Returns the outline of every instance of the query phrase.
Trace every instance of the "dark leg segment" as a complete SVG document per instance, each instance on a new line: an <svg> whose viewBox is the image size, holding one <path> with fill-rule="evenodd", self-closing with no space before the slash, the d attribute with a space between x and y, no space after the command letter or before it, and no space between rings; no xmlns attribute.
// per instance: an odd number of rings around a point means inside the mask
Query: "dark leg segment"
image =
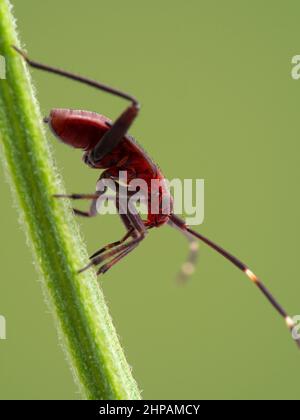
<svg viewBox="0 0 300 420"><path fill-rule="evenodd" d="M111 87L104 84L76 74L57 68L47 65L41 63L30 59L24 52L15 46L13 47L25 60L31 67L48 72L62 76L73 80L90 86L114 95L128 100L135 104L138 104L138 101L132 96L120 90Z"/></svg>
<svg viewBox="0 0 300 420"><path fill-rule="evenodd" d="M126 256L138 246L136 245L129 245L127 249L126 249L114 258L108 263L105 264L98 270L97 275L103 274L105 273L112 267L122 259Z"/></svg>
<svg viewBox="0 0 300 420"><path fill-rule="evenodd" d="M102 274L118 262L136 247L145 237L147 231L141 218L138 214L133 214L129 211L128 214L122 214L120 215L128 231L124 238L112 244L107 245L95 253L91 258L91 262L86 266L79 271L80 273L93 266L99 265L106 260L110 258L114 258L110 262L106 264L98 270L98 274ZM123 243L130 237L132 238L129 242Z"/></svg>
<svg viewBox="0 0 300 420"><path fill-rule="evenodd" d="M99 250L94 253L94 254L90 256L90 259L92 259L103 253L108 250L114 248L123 243L132 235L133 231L131 228L121 240L111 243L103 247Z"/></svg>
<svg viewBox="0 0 300 420"><path fill-rule="evenodd" d="M88 158L91 164L95 165L115 148L125 136L128 130L132 124L138 113L139 109L138 105L133 104L125 110L117 119L112 125L110 129L104 134L102 138L91 152L89 153Z"/></svg>
<svg viewBox="0 0 300 420"><path fill-rule="evenodd" d="M84 199L90 200L91 198L92 202L89 211L84 211L74 208L73 209L74 213L77 215L84 217L95 217L97 214L97 210L96 206L98 198L99 198L99 194L72 194L68 195L60 194L55 194L54 197L57 198L67 198L75 200Z"/></svg>

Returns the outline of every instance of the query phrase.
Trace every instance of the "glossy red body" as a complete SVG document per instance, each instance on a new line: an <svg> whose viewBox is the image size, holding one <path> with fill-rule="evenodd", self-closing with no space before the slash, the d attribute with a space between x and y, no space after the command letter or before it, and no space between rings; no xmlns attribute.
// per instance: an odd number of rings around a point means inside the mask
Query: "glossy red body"
<svg viewBox="0 0 300 420"><path fill-rule="evenodd" d="M148 201L148 217L145 224L150 227L159 226L165 223L169 220L169 214L173 211L172 200L164 176L158 167L135 140L131 136L126 135L118 146L97 163L96 169L105 169L108 174L113 177L119 177L119 171L127 171L127 178L128 182L138 178L144 180L147 184L148 189L147 193ZM111 125L111 120L102 115L92 112L80 110L58 109L53 109L47 122L55 136L65 143L73 147L88 151L93 149ZM150 211L151 207L151 196L150 189L152 179L160 183L159 194L159 210L156 215ZM171 203L170 208L167 215L163 203Z"/></svg>

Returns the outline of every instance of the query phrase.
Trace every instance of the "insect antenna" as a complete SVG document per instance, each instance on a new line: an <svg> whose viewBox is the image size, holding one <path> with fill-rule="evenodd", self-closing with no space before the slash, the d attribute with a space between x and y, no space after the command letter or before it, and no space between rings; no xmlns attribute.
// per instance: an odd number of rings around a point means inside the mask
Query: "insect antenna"
<svg viewBox="0 0 300 420"><path fill-rule="evenodd" d="M266 287L262 282L259 277L250 270L247 265L242 262L237 258L227 251L209 239L197 232L193 230L181 219L174 215L170 215L170 220L179 228L185 232L187 232L206 244L229 261L235 266L246 274L246 275L258 288L270 303L281 316L284 320L289 330L292 331L296 326L294 321L277 301ZM300 349L300 337L294 340Z"/></svg>

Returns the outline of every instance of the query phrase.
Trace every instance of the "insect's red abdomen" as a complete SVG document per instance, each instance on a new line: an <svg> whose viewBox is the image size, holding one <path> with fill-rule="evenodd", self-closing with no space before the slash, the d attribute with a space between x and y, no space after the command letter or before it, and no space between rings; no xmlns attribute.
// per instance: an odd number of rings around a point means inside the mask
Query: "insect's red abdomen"
<svg viewBox="0 0 300 420"><path fill-rule="evenodd" d="M53 109L50 114L50 116L47 121L54 134L65 143L69 144L71 146L85 150L91 150L96 145L103 135L109 128L108 124L110 120L103 116L92 112L76 110L62 109Z"/></svg>

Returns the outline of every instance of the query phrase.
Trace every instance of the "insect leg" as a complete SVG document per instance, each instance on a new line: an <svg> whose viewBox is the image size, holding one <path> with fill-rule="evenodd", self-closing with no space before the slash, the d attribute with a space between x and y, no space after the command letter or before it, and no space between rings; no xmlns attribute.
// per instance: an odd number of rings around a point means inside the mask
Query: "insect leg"
<svg viewBox="0 0 300 420"><path fill-rule="evenodd" d="M141 218L138 214L133 214L129 211L128 214L123 214L121 218L125 221L127 217L126 225L130 226L130 228L120 244L110 244L102 249L98 252L96 252L96 256L92 258L91 262L86 266L79 271L80 273L93 266L98 265L106 260L106 259L119 256L123 254L122 258L134 249L145 237L147 231ZM131 236L132 238L130 241L124 244L123 242ZM108 247L112 249L105 253L103 252ZM118 258L112 265L113 265L120 260ZM101 274L100 270L98 274ZM103 270L107 271L105 268Z"/></svg>
<svg viewBox="0 0 300 420"><path fill-rule="evenodd" d="M132 244L128 246L128 248L114 258L108 263L107 263L100 267L100 268L97 273L97 275L103 274L105 273L117 263L132 251L137 247L137 244L134 245Z"/></svg>
<svg viewBox="0 0 300 420"><path fill-rule="evenodd" d="M138 214L133 214L129 213L131 220L137 227L135 232L137 236L133 240L126 244L117 247L111 251L109 257L115 254L117 254L111 261L101 266L96 275L105 274L108 270L122 259L128 254L135 249L138 245L145 237L146 233L146 229L142 220ZM122 251L120 251L122 247Z"/></svg>
<svg viewBox="0 0 300 420"><path fill-rule="evenodd" d="M105 133L101 139L92 150L87 153L86 158L86 163L91 164L89 165L94 166L99 162L108 154L114 149L115 149L124 137L138 114L139 108L138 104L134 103L126 109L114 122L111 126L109 130L105 132Z"/></svg>
<svg viewBox="0 0 300 420"><path fill-rule="evenodd" d="M94 199L92 202L88 211L84 211L74 208L73 209L74 214L78 216L90 218L91 217L95 217L97 214L97 199Z"/></svg>
<svg viewBox="0 0 300 420"><path fill-rule="evenodd" d="M103 247L92 255L91 254L90 259L92 259L110 249L112 249L123 243L131 236L134 238L138 236L137 231L139 230L144 231L144 225L142 222L137 225L132 223L131 217L126 214L126 212L124 212L124 201L120 201L120 195L118 192L116 198L113 196L112 198L116 199L116 205L118 213L127 231L126 235L120 240L109 244ZM128 206L128 199L126 202L126 206ZM123 211L120 211L121 208ZM125 198L123 197L121 196L121 198Z"/></svg>
<svg viewBox="0 0 300 420"><path fill-rule="evenodd" d="M99 194L95 194L95 193L93 194L54 194L53 197L56 198L67 198L76 200L85 199L94 199L99 197Z"/></svg>
<svg viewBox="0 0 300 420"><path fill-rule="evenodd" d="M103 247L99 250L94 253L94 254L90 256L90 259L92 259L105 252L109 250L110 249L114 248L123 243L132 235L133 231L133 229L130 229L121 240L113 242Z"/></svg>
<svg viewBox="0 0 300 420"><path fill-rule="evenodd" d="M26 53L25 53L17 47L13 46L14 49L23 57L27 64L34 68L44 71L59 75L73 80L90 86L130 101L134 104L138 105L138 101L133 96L114 88L101 83L82 76L54 67L32 60L28 57Z"/></svg>
<svg viewBox="0 0 300 420"><path fill-rule="evenodd" d="M140 241L144 239L144 235L138 235L129 242L125 244L118 245L116 246L111 250L110 251L92 258L91 262L80 270L79 269L79 273L80 273L88 269L93 266L99 265L107 259L116 256L114 255L119 255L125 251L129 248L134 247L136 247Z"/></svg>
<svg viewBox="0 0 300 420"><path fill-rule="evenodd" d="M92 166L113 150L119 143L127 132L137 115L140 107L139 103L135 97L124 92L101 83L79 75L32 60L21 50L15 46L12 47L24 58L28 65L34 68L62 76L106 92L130 101L131 105L122 113L112 125L111 127L105 134L93 150L86 155L87 162Z"/></svg>

